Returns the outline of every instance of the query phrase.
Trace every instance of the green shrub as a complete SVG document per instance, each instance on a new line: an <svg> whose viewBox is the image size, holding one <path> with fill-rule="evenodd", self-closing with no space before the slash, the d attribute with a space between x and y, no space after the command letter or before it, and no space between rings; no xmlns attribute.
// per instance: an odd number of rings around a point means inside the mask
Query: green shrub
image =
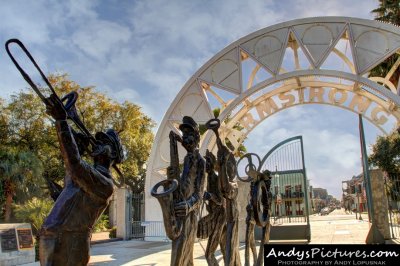
<svg viewBox="0 0 400 266"><path fill-rule="evenodd" d="M53 206L54 202L48 199L33 198L22 205L15 204L14 207L15 216L18 221L30 223L32 226L33 233L36 234L41 227L45 219L51 210Z"/></svg>
<svg viewBox="0 0 400 266"><path fill-rule="evenodd" d="M110 230L109 234L109 238L116 238L117 236L116 235L116 231L117 229L118 228L114 227Z"/></svg>
<svg viewBox="0 0 400 266"><path fill-rule="evenodd" d="M97 221L93 229L93 232L99 232L108 231L109 227L109 222L108 215L104 214L102 214Z"/></svg>

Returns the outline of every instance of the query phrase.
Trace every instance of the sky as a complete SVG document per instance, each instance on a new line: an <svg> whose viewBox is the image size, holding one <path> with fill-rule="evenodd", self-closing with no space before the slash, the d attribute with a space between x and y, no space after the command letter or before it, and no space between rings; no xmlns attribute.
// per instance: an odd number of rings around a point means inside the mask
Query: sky
<svg viewBox="0 0 400 266"><path fill-rule="evenodd" d="M299 18L322 16L344 16L374 19L370 11L378 6L378 0L254 0L250 1L236 0L227 1L211 0L131 0L86 1L70 0L60 1L38 0L34 1L2 0L0 11L0 44L11 38L19 38L27 47L45 73L68 73L70 78L82 86L94 86L116 101L130 101L141 106L143 111L158 124L179 91L190 77L215 54L238 39L260 29L282 22ZM266 120L249 135L245 143L249 152L254 152L263 156L272 147L286 138L303 134L306 156L307 175L313 187L325 187L333 196L341 197L341 181L361 173L357 115L336 108L320 106L300 106L277 114ZM13 93L26 89L27 85L7 56L4 49L0 49L0 97L8 100ZM367 143L373 143L378 133L377 129L365 121Z"/></svg>

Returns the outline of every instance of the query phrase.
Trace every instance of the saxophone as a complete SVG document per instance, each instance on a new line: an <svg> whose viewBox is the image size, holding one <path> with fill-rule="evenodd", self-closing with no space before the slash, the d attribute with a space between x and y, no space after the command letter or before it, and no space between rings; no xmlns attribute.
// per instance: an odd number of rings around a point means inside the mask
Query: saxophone
<svg viewBox="0 0 400 266"><path fill-rule="evenodd" d="M151 191L151 195L155 197L159 202L161 207L164 223L165 230L167 235L169 239L174 240L180 236L182 229L183 222L182 219L177 218L175 214L174 207L175 203L182 201L178 179L180 175L179 160L177 141L182 142L182 140L180 136L172 131L171 130L169 135L170 145L170 168L176 175L173 177L168 176L168 178L159 182L153 187ZM157 192L160 187L164 188L162 192Z"/></svg>

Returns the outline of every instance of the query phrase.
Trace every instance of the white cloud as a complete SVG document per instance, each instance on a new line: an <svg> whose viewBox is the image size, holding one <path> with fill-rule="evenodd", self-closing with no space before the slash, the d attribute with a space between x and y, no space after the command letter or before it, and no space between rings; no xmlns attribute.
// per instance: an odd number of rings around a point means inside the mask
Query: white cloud
<svg viewBox="0 0 400 266"><path fill-rule="evenodd" d="M81 29L77 30L71 37L74 44L82 50L87 53L91 56L97 58L103 59L108 59L108 56L114 54L114 50L118 51L121 46L126 45L131 35L130 29L112 22L94 20L81 26Z"/></svg>
<svg viewBox="0 0 400 266"><path fill-rule="evenodd" d="M30 1L4 1L0 10L0 42L4 43L8 38L15 37L21 38L46 72L60 70L70 74L71 78L83 86L93 85L118 101L130 100L143 107L144 111L160 123L162 117L186 81L211 57L236 40L257 30L281 22L304 17L333 15L372 18L370 11L379 4L374 0L358 0L354 1L340 0L331 1L321 0L290 0L278 1L268 0L242 1L190 1L142 0L126 2L114 1L113 12L109 12L110 4L103 1L50 1L46 0ZM264 122L249 136L248 145L249 150L262 154L279 142L286 138L301 134L305 136L306 162L309 168L309 176L313 181L329 184L358 173L361 169L359 165L359 148L357 140L357 125L355 116L343 115L338 109L333 110L317 108L294 108L280 113ZM12 65L7 59L0 62L1 97L7 97L14 92L27 86ZM375 138L376 133L367 126L370 140ZM0 58L7 58L2 48ZM317 119L324 115L330 119ZM354 126L355 130L349 131Z"/></svg>
<svg viewBox="0 0 400 266"><path fill-rule="evenodd" d="M255 129L249 134L248 138L244 143L248 151L259 154L261 158L271 149L280 142L288 138L300 135L303 136L305 159L308 179L311 179L311 185L328 189L328 192L338 197L341 195L341 182L350 178L354 175L360 174L362 170L361 161L361 153L358 132L358 116L348 111L333 107L313 105L314 106L300 106L283 111L265 120ZM366 133L366 143L373 143L379 131L364 121ZM346 121L345 127L343 127L344 121Z"/></svg>
<svg viewBox="0 0 400 266"><path fill-rule="evenodd" d="M374 0L351 1L343 0L326 1L316 0L295 0L291 1L282 1L282 11L294 18L310 17L321 16L344 16L355 17L368 18L372 19L373 18L370 12L372 10L378 6L378 2Z"/></svg>

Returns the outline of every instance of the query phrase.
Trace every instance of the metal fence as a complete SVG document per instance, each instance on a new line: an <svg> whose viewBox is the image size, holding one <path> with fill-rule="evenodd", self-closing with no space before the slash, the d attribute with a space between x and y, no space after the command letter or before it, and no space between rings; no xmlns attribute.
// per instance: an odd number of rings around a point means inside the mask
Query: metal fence
<svg viewBox="0 0 400 266"><path fill-rule="evenodd" d="M132 238L136 239L153 238L157 238L161 239L165 241L169 241L169 240L166 235L163 221L133 221L132 224Z"/></svg>
<svg viewBox="0 0 400 266"><path fill-rule="evenodd" d="M144 207L144 193L133 193L132 196L132 220L135 221L141 221L142 219L142 215Z"/></svg>
<svg viewBox="0 0 400 266"><path fill-rule="evenodd" d="M146 236L146 238L157 238L163 240L168 241L165 231L163 221L143 221L144 205L144 194L142 193L136 194L138 193L132 193L131 222L131 239L139 239L144 240Z"/></svg>
<svg viewBox="0 0 400 266"><path fill-rule="evenodd" d="M396 174L392 174L385 178L385 185L388 202L389 212L389 219L391 238L400 238L400 176Z"/></svg>
<svg viewBox="0 0 400 266"><path fill-rule="evenodd" d="M308 223L308 217L311 210L311 201L307 196L309 184L306 179L306 175L302 137L298 136L284 140L276 145L266 154L262 160L262 169L272 171L271 190L272 195L271 212L271 217L272 225L286 224L291 223Z"/></svg>
<svg viewBox="0 0 400 266"><path fill-rule="evenodd" d="M276 174L277 178L273 178L271 188L272 197L271 208L271 220L273 225L289 223L307 223L307 220L304 187L305 189L304 175L302 169L297 171L293 171L277 172Z"/></svg>
<svg viewBox="0 0 400 266"><path fill-rule="evenodd" d="M263 170L268 170L272 173L271 186L272 199L271 208L271 225L270 240L282 240L305 239L309 241L311 237L309 217L311 207L308 190L309 186L307 179L304 158L304 150L302 136L296 136L285 140L274 146L263 158L261 162Z"/></svg>

